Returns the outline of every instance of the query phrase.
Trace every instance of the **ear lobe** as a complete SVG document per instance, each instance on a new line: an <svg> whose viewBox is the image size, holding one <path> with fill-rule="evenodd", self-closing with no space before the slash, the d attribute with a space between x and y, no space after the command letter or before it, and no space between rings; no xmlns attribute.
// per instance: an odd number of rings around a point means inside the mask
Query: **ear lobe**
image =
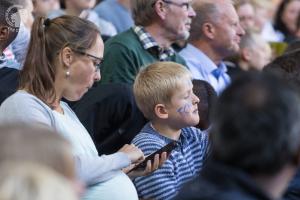
<svg viewBox="0 0 300 200"><path fill-rule="evenodd" d="M62 57L62 61L65 66L68 67L71 65L73 59L73 55L72 51L69 47L65 47L61 52Z"/></svg>
<svg viewBox="0 0 300 200"><path fill-rule="evenodd" d="M8 39L9 33L9 28L6 26L0 26L0 41L6 41Z"/></svg>
<svg viewBox="0 0 300 200"><path fill-rule="evenodd" d="M154 109L155 113L157 117L163 119L167 119L168 117L168 113L166 108L164 104L157 104Z"/></svg>
<svg viewBox="0 0 300 200"><path fill-rule="evenodd" d="M214 39L215 37L215 31L216 31L213 25L214 24L208 23L204 23L202 27L202 32L203 30L204 35L210 39Z"/></svg>

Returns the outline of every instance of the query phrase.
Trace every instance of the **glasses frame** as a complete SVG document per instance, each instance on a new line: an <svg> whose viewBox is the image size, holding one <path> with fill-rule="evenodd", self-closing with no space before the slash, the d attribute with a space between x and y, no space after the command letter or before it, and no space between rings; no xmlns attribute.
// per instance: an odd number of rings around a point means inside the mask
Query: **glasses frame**
<svg viewBox="0 0 300 200"><path fill-rule="evenodd" d="M164 1L164 3L176 6L182 8L187 11L192 7L192 3L191 1L187 2L177 3L172 1L166 0L162 0L163 3Z"/></svg>
<svg viewBox="0 0 300 200"><path fill-rule="evenodd" d="M78 50L74 49L71 50L74 51L76 53L92 58L97 60L97 64L95 64L94 63L95 69L96 67L95 72L99 72L101 68L101 64L103 63L104 59L99 57L97 57L88 53Z"/></svg>

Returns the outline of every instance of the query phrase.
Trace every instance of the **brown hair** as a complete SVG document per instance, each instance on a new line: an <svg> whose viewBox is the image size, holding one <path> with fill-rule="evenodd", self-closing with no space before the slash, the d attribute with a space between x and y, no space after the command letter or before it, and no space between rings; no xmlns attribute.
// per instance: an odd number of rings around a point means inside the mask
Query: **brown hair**
<svg viewBox="0 0 300 200"><path fill-rule="evenodd" d="M131 0L131 6L132 14L134 21L136 25L146 26L150 25L153 21L154 17L156 14L156 12L153 6L157 0Z"/></svg>
<svg viewBox="0 0 300 200"><path fill-rule="evenodd" d="M30 93L34 95L51 107L51 105L56 98L54 85L57 68L56 59L59 53L63 48L68 46L72 49L76 49L84 52L92 46L95 42L97 34L100 34L99 30L93 23L75 16L67 16L65 15L51 20L46 18L46 20L42 17L38 17L33 24L29 47L23 70L21 71L20 84L20 89L25 89Z"/></svg>

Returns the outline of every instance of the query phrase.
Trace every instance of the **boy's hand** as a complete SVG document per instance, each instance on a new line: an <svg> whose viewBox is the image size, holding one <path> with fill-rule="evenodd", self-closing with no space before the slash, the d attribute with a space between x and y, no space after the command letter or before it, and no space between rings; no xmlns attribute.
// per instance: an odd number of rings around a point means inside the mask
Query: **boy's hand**
<svg viewBox="0 0 300 200"><path fill-rule="evenodd" d="M131 161L131 163L138 163L144 160L144 155L142 151L137 147L133 144L126 144L117 152L122 152L126 154L129 158Z"/></svg>
<svg viewBox="0 0 300 200"><path fill-rule="evenodd" d="M149 161L148 159L146 167L144 170L136 170L132 171L128 174L127 175L131 178L133 179L140 176L145 176L150 174L156 170L163 165L163 164L167 159L167 154L168 153L164 152L159 155L160 154L156 154L154 158L153 162L152 164L150 159ZM123 169L123 170L125 173L129 172L132 168L136 166L138 164L133 164L128 167Z"/></svg>

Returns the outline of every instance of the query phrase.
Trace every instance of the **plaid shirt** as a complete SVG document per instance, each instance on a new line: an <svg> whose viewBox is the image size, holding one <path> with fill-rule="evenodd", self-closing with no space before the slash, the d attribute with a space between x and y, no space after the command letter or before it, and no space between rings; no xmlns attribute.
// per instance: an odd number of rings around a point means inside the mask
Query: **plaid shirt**
<svg viewBox="0 0 300 200"><path fill-rule="evenodd" d="M145 50L146 50L152 53L153 52L152 49L158 57L160 61L167 61L168 59L168 57L173 56L175 53L174 49L172 47L166 48L161 48L150 34L147 32L145 30L142 26L134 26L133 29L134 31L137 35Z"/></svg>

